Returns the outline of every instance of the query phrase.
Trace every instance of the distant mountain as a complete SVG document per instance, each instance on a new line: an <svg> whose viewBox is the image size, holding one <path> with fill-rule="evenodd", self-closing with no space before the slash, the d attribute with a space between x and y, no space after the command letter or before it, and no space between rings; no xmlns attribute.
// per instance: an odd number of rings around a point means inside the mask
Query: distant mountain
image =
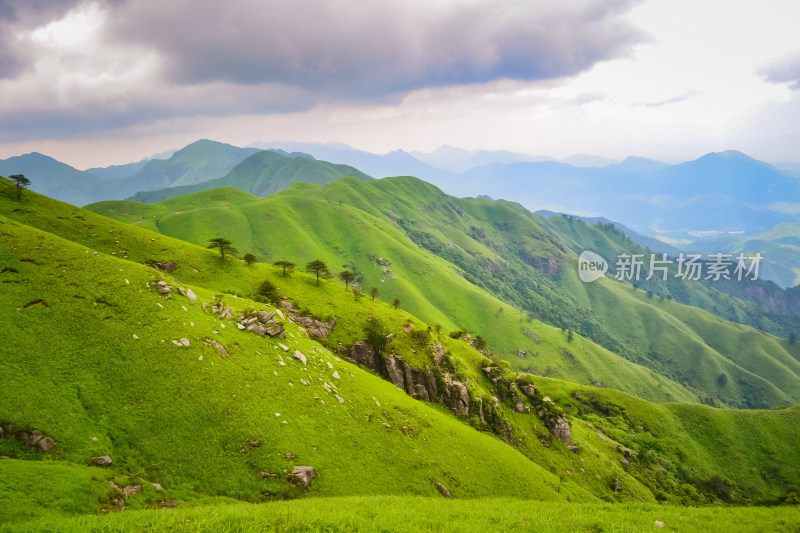
<svg viewBox="0 0 800 533"><path fill-rule="evenodd" d="M640 233L655 231L674 238L689 238L706 231L726 232L743 231L750 235L764 231L780 222L794 218L786 209L779 211L772 204L800 199L800 180L783 174L774 167L735 151L708 154L696 160L676 165L664 165L647 160L631 159L604 168L580 167L554 162L497 163L473 169L465 173L438 178L433 181L449 193L460 196L476 196L482 194L515 200L529 208L588 215L600 215L619 222Z"/></svg>
<svg viewBox="0 0 800 533"><path fill-rule="evenodd" d="M108 179L121 179L129 177L141 170L152 158L146 158L136 162L119 165L114 165L106 167L98 167L87 169L86 172L91 173L100 177Z"/></svg>
<svg viewBox="0 0 800 533"><path fill-rule="evenodd" d="M101 200L115 197L111 192L115 186L115 183L88 172L78 170L53 158L37 152L13 157L0 161L0 176L7 176L15 174L24 174L31 182L30 188L35 191L78 206Z"/></svg>
<svg viewBox="0 0 800 533"><path fill-rule="evenodd" d="M382 154L378 154L357 150L349 146L338 143L272 142L267 143L258 141L249 146L264 149L280 149L290 152L302 152L313 155L317 159L352 166L373 177L378 178L403 175L409 175L429 180L439 177L450 176L451 174L421 161L405 151L398 150Z"/></svg>
<svg viewBox="0 0 800 533"><path fill-rule="evenodd" d="M208 140L199 140L177 151L168 160L151 160L138 172L125 180L121 189L128 194L138 191L149 190L154 190L166 187L185 185L191 185L223 176L239 163L259 150L252 148L241 148L227 144Z"/></svg>
<svg viewBox="0 0 800 533"><path fill-rule="evenodd" d="M576 154L560 160L562 163L574 166L585 167L606 167L619 162L618 161L598 156L586 154Z"/></svg>
<svg viewBox="0 0 800 533"><path fill-rule="evenodd" d="M316 160L305 155L294 155L278 150L263 150L255 153L237 165L224 177L206 181L194 185L170 187L154 191L144 191L131 196L131 200L149 203L157 202L174 197L220 187L234 187L260 197L265 197L284 189L294 183L301 181L320 184L327 184L345 176L354 176L363 180L371 180L371 177L352 167Z"/></svg>
<svg viewBox="0 0 800 533"><path fill-rule="evenodd" d="M481 166L494 163L502 163L546 161L554 159L547 156L535 156L503 150L496 151L484 150L465 150L447 145L443 145L432 152L428 153L415 151L410 153L415 158L434 167L451 172L459 173Z"/></svg>

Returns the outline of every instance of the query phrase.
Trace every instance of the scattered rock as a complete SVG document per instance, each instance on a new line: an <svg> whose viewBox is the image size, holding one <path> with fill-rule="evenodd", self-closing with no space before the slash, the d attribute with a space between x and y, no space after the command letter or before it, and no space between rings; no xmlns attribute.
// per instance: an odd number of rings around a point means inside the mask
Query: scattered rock
<svg viewBox="0 0 800 533"><path fill-rule="evenodd" d="M311 482L317 475L314 469L310 466L295 466L292 471L287 477L287 481L292 483L301 484L307 488Z"/></svg>
<svg viewBox="0 0 800 533"><path fill-rule="evenodd" d="M190 289L186 289L186 296L193 301L197 301L197 297L194 292Z"/></svg>
<svg viewBox="0 0 800 533"><path fill-rule="evenodd" d="M261 471L257 474L262 478L271 478L278 477L278 475L276 474L264 471Z"/></svg>
<svg viewBox="0 0 800 533"><path fill-rule="evenodd" d="M112 460L109 455L105 455L103 456L93 457L92 461L94 465L104 467L108 466L112 464Z"/></svg>
<svg viewBox="0 0 800 533"><path fill-rule="evenodd" d="M575 454L580 454L581 450L581 449L579 446L575 445L568 445L567 448L569 451Z"/></svg>
<svg viewBox="0 0 800 533"><path fill-rule="evenodd" d="M598 431L597 435L598 437L601 441L605 441L605 437L600 433Z"/></svg>
<svg viewBox="0 0 800 533"><path fill-rule="evenodd" d="M140 493L141 493L142 487L141 485L130 485L124 487L123 490L124 493L126 498L133 494Z"/></svg>
<svg viewBox="0 0 800 533"><path fill-rule="evenodd" d="M621 459L621 463L623 467L623 468L627 470L630 464L630 462L626 459L622 458L624 459Z"/></svg>
<svg viewBox="0 0 800 533"><path fill-rule="evenodd" d="M663 521L655 520L654 522L654 526L656 527L663 528L665 527L665 525Z"/></svg>
<svg viewBox="0 0 800 533"><path fill-rule="evenodd" d="M630 449L626 447L622 449L622 451L626 459L631 459L632 457L632 453Z"/></svg>
<svg viewBox="0 0 800 533"><path fill-rule="evenodd" d="M344 403L345 400L337 394L335 397L339 402L340 403Z"/></svg>
<svg viewBox="0 0 800 533"><path fill-rule="evenodd" d="M210 345L215 347L220 353L222 357L227 357L230 355L229 354L223 345L219 342L214 339L205 339L205 342Z"/></svg>
<svg viewBox="0 0 800 533"><path fill-rule="evenodd" d="M159 262L147 264L147 266L169 273L175 270L177 266L177 262L173 261L167 262Z"/></svg>
<svg viewBox="0 0 800 533"><path fill-rule="evenodd" d="M184 346L190 346L190 342L189 339L185 338L182 338L178 341Z"/></svg>
<svg viewBox="0 0 800 533"><path fill-rule="evenodd" d="M339 379L340 379L340 377L338 373L338 371L334 371L332 375L333 375L334 378Z"/></svg>
<svg viewBox="0 0 800 533"><path fill-rule="evenodd" d="M450 492L442 483L438 481L434 481L435 486L442 496L448 499L452 499L452 496Z"/></svg>
<svg viewBox="0 0 800 533"><path fill-rule="evenodd" d="M618 478L613 485L612 488L614 492L618 492L621 491L622 485L621 481Z"/></svg>
<svg viewBox="0 0 800 533"><path fill-rule="evenodd" d="M125 506L125 502L123 498L119 497L116 497L112 499L111 504L113 509L118 512L122 510Z"/></svg>
<svg viewBox="0 0 800 533"><path fill-rule="evenodd" d="M163 487L158 483L152 483L153 488L158 491L164 491Z"/></svg>
<svg viewBox="0 0 800 533"><path fill-rule="evenodd" d="M266 334L267 332L267 328L263 325L259 324L249 325L248 329L254 333L262 336Z"/></svg>
<svg viewBox="0 0 800 533"><path fill-rule="evenodd" d="M572 475L573 473L573 471L569 469L566 469L566 473L569 475Z"/></svg>
<svg viewBox="0 0 800 533"><path fill-rule="evenodd" d="M295 350L294 354L293 354L295 358L299 360L305 365L307 364L307 360L305 356L298 350Z"/></svg>
<svg viewBox="0 0 800 533"><path fill-rule="evenodd" d="M553 431L554 436L560 440L560 441L568 443L571 439L571 429L567 420L563 417L559 417L556 421Z"/></svg>
<svg viewBox="0 0 800 533"><path fill-rule="evenodd" d="M47 452L53 448L57 443L50 437L45 437L36 443L36 449L41 452Z"/></svg>

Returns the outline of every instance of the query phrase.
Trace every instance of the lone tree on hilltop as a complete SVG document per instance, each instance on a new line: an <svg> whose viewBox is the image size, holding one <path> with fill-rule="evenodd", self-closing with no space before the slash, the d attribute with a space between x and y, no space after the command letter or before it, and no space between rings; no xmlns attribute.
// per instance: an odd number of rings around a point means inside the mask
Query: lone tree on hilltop
<svg viewBox="0 0 800 533"><path fill-rule="evenodd" d="M296 265L292 262L285 260L279 260L274 263L275 266L282 268L284 277L292 273Z"/></svg>
<svg viewBox="0 0 800 533"><path fill-rule="evenodd" d="M315 260L310 262L306 264L306 271L316 275L316 285L319 286L319 282L320 278L325 279L331 278L332 276L327 266L323 261L319 260Z"/></svg>
<svg viewBox="0 0 800 533"><path fill-rule="evenodd" d="M222 262L225 262L225 253L233 254L238 252L232 245L231 241L220 237L211 239L208 248L212 249L215 248L219 249L221 256Z"/></svg>
<svg viewBox="0 0 800 533"><path fill-rule="evenodd" d="M10 175L9 178L16 185L17 199L20 200L21 198L21 190L28 187L30 185L30 181L22 174Z"/></svg>
<svg viewBox="0 0 800 533"><path fill-rule="evenodd" d="M355 281L355 274L348 270L344 270L339 274L339 278L344 282L347 290L349 289L349 285Z"/></svg>

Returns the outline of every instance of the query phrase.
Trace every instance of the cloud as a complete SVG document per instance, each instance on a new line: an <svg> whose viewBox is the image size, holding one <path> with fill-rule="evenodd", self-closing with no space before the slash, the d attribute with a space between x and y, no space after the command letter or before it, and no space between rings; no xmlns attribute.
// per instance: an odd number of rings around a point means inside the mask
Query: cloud
<svg viewBox="0 0 800 533"><path fill-rule="evenodd" d="M322 104L397 103L410 93L423 89L475 87L509 79L517 83L574 76L603 61L626 55L643 37L624 16L636 0L598 0L527 2L518 0L411 2L332 0L265 1L261 0L173 0L164 3L141 0L0 0L0 121L5 127L0 140L73 136L179 117L283 113L309 110Z"/></svg>
<svg viewBox="0 0 800 533"><path fill-rule="evenodd" d="M525 2L510 0L487 2L376 2L294 0L290 2L266 2L254 0L230 0L223 5L206 0L176 0L166 3L131 0L119 6L108 27L108 39L139 44L157 52L165 61L164 76L180 85L221 80L238 84L279 83L302 87L335 98L379 97L424 88L487 82L505 78L529 81L571 76L590 68L596 63L628 54L632 45L642 39L641 34L620 16L632 7L631 1Z"/></svg>
<svg viewBox="0 0 800 533"><path fill-rule="evenodd" d="M788 83L789 87L793 89L800 89L800 51L793 54L764 67L758 72L762 78L771 83Z"/></svg>

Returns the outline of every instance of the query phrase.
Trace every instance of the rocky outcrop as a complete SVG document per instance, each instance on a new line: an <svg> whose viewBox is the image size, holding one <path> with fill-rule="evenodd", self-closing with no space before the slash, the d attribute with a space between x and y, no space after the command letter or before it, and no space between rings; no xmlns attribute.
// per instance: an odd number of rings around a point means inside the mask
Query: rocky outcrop
<svg viewBox="0 0 800 533"><path fill-rule="evenodd" d="M454 381L449 373L445 373L444 378L446 386L441 397L444 404L455 414L461 416L465 416L469 414L469 409L470 399L468 390L465 384L458 381Z"/></svg>
<svg viewBox="0 0 800 533"><path fill-rule="evenodd" d="M18 439L24 443L27 447L44 453L49 451L57 444L51 437L47 436L38 430L33 430L31 431L23 431L17 434ZM0 436L5 434L0 428Z"/></svg>
<svg viewBox="0 0 800 533"><path fill-rule="evenodd" d="M375 354L370 344L365 341L356 341L351 348L350 353L351 360L356 364L361 365L374 371L379 371L380 367Z"/></svg>
<svg viewBox="0 0 800 533"><path fill-rule="evenodd" d="M313 317L305 316L301 316L298 309L294 307L294 303L287 301L282 301L281 305L286 311L291 322L300 325L306 329L310 336L317 338L327 338L333 330L339 318L334 317L327 323Z"/></svg>
<svg viewBox="0 0 800 533"><path fill-rule="evenodd" d="M555 425L552 429L554 436L561 441L566 443L570 442L571 438L571 429L567 420L563 417L559 417L556 421Z"/></svg>
<svg viewBox="0 0 800 533"><path fill-rule="evenodd" d="M146 265L156 269L164 272L169 273L173 272L177 266L177 261L170 261L168 262L162 262L146 263Z"/></svg>
<svg viewBox="0 0 800 533"><path fill-rule="evenodd" d="M292 471L292 472L287 475L287 479L290 483L301 484L304 488L308 487L312 479L314 479L317 475L313 467L309 466L295 466Z"/></svg>

